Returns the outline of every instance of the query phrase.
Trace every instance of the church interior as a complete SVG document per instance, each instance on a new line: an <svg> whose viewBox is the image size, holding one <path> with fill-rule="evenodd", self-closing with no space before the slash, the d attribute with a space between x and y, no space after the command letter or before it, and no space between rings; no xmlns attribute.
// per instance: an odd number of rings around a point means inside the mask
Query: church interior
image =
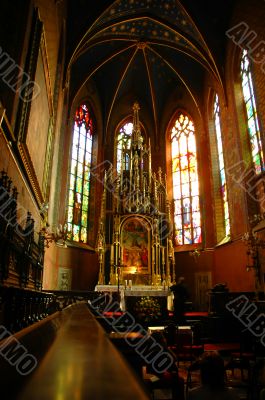
<svg viewBox="0 0 265 400"><path fill-rule="evenodd" d="M0 6L0 356L0 370L5 381L1 390L4 399L104 399L189 399L189 393L199 384L197 363L204 351L216 351L223 357L227 381L241 399L262 400L265 365L265 157L265 27L265 1L230 0L214 2L209 0L16 0L2 0ZM148 373L148 357L140 353L141 342L161 331L175 357L184 388L176 393L170 382ZM181 281L186 292L177 292Z"/></svg>

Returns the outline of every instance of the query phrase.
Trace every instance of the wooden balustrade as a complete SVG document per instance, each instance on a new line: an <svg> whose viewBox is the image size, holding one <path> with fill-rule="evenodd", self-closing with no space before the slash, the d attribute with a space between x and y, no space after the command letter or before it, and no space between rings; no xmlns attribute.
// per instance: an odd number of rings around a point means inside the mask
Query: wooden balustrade
<svg viewBox="0 0 265 400"><path fill-rule="evenodd" d="M58 308L55 295L48 293L23 289L14 287L0 286L0 324L13 333L18 331L36 322L41 320L56 311Z"/></svg>

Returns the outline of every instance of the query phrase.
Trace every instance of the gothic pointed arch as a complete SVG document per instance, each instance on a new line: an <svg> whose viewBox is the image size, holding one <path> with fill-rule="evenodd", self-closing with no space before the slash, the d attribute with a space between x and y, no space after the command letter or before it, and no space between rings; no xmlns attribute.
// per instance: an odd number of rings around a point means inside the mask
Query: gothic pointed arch
<svg viewBox="0 0 265 400"><path fill-rule="evenodd" d="M250 147L251 156L255 173L258 174L265 170L264 156L261 138L261 134L257 108L253 81L251 60L248 54L247 50L243 49L241 54L240 63L240 67L241 85L242 91L245 107L245 114L248 131L248 135Z"/></svg>
<svg viewBox="0 0 265 400"><path fill-rule="evenodd" d="M227 175L224 149L222 116L221 111L220 99L216 91L211 90L208 103L209 117L209 137L211 153L212 174L214 206L216 233L216 241L219 243L230 238L230 218L228 196Z"/></svg>
<svg viewBox="0 0 265 400"><path fill-rule="evenodd" d="M88 241L89 219L91 196L91 171L93 155L93 144L95 136L95 121L92 110L88 102L82 102L75 111L72 138L72 143L70 157L69 182L68 191L67 214L67 222L69 234L68 239L76 242L87 243Z"/></svg>
<svg viewBox="0 0 265 400"><path fill-rule="evenodd" d="M174 227L175 243L178 245L187 245L201 243L202 239L200 202L199 191L199 183L197 159L197 150L194 123L191 117L185 111L179 110L174 115L169 133L169 137L171 146L171 159L173 195L174 213Z"/></svg>

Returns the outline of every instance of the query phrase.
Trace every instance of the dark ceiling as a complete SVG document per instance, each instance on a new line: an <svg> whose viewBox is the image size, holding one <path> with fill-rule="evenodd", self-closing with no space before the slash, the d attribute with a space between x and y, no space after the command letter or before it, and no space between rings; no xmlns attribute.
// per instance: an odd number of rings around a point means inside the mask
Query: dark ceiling
<svg viewBox="0 0 265 400"><path fill-rule="evenodd" d="M74 99L83 84L89 86L90 82L97 87L99 93L105 128L108 129L113 114L123 99L128 99L128 108L136 99L151 116L154 132L157 136L160 128L159 117L164 111L168 101L176 93L181 92L191 97L198 110L200 109L200 96L205 74L209 74L221 83L226 40L225 34L233 10L234 0L219 1L201 0L125 0L107 1L69 0L68 13L68 75L70 87L70 102Z"/></svg>

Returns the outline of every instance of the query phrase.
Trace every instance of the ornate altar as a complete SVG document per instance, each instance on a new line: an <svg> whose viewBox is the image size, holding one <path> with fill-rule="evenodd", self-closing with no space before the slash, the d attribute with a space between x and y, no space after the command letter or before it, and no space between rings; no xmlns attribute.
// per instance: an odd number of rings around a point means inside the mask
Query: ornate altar
<svg viewBox="0 0 265 400"><path fill-rule="evenodd" d="M145 144L141 131L139 119L139 103L134 103L133 108L133 128L131 138L122 144L121 153L121 163L118 171L112 166L105 172L97 246L99 265L99 271L98 288L104 285L120 287L130 286L136 291L138 286L145 287L151 290L167 289L175 279L175 261L172 240L172 229L169 202L167 198L167 179L160 167L156 173L152 171L151 162L151 149L150 142Z"/></svg>

